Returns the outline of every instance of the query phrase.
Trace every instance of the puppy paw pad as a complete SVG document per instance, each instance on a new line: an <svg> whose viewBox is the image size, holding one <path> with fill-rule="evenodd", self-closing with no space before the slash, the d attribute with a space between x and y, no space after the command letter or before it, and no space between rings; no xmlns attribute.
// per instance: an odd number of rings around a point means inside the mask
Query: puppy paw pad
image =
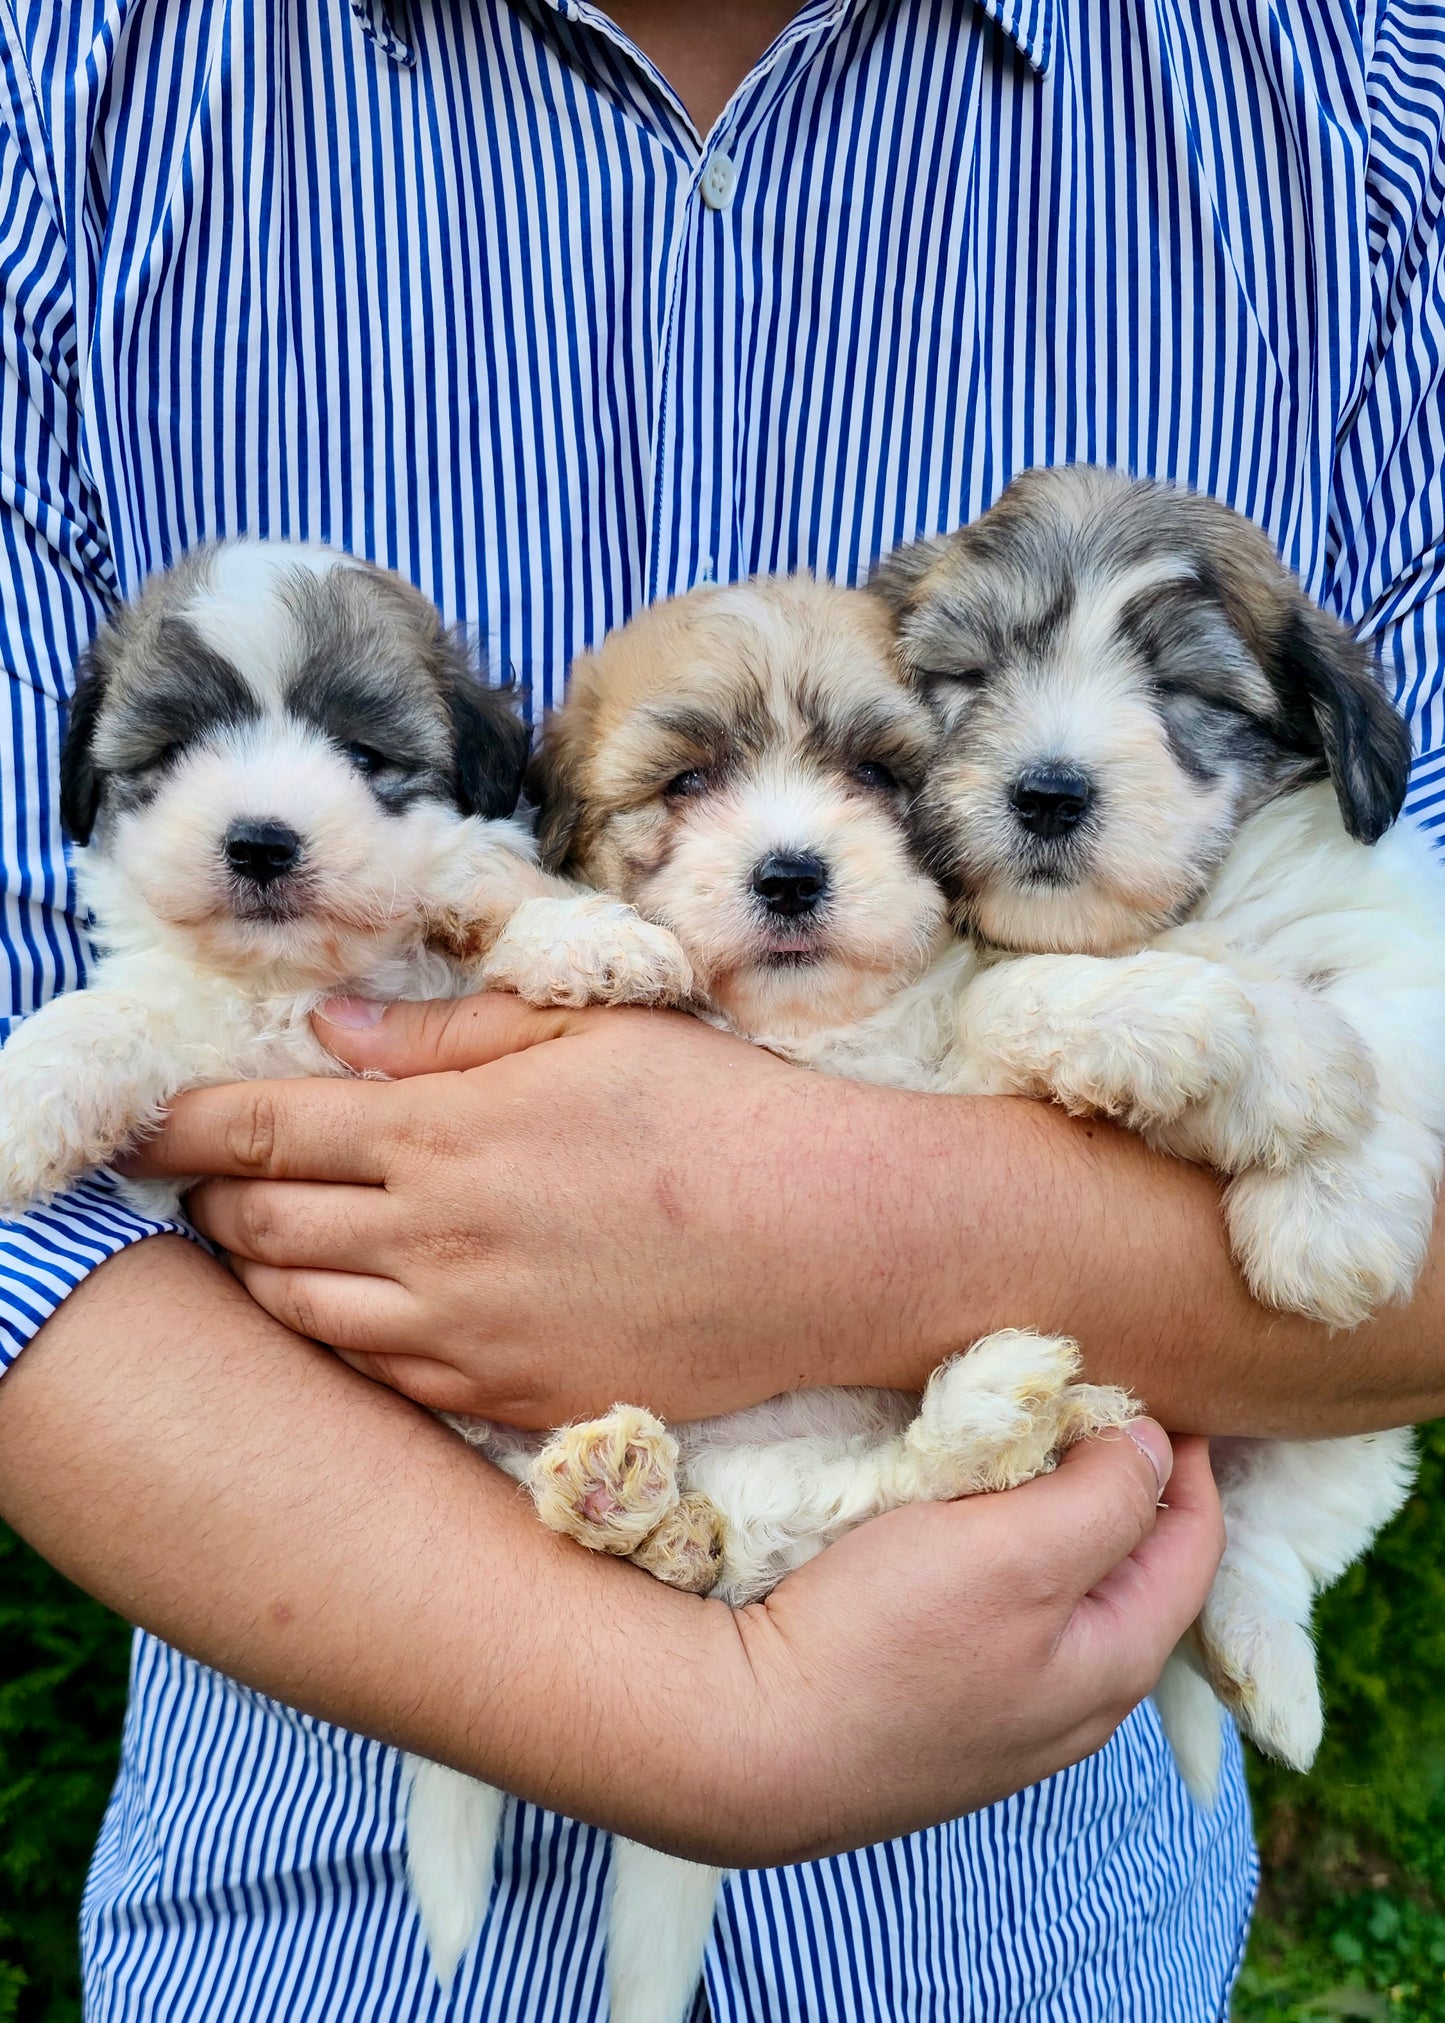
<svg viewBox="0 0 1445 2023"><path fill-rule="evenodd" d="M599 1420L562 1429L552 1437L534 1461L530 1486L542 1522L594 1550L625 1556L635 1552L677 1500L677 1444L659 1420L641 1408L621 1407Z"/></svg>

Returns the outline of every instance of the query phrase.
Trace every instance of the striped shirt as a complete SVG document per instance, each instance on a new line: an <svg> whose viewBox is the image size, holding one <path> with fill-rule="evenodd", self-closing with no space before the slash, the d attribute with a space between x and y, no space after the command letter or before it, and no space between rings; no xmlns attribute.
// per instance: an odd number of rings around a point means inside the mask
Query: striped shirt
<svg viewBox="0 0 1445 2023"><path fill-rule="evenodd" d="M14 1016L81 981L86 951L56 817L56 745L75 655L109 604L194 541L239 531L329 539L401 569L479 637L494 677L518 680L536 712L559 695L569 658L646 602L699 582L804 565L852 582L893 542L976 514L1019 467L1080 457L1193 482L1264 525L1314 593L1374 637L1416 729L1415 819L1445 829L1445 398L1445 14L1419 0L807 0L701 138L661 74L586 0L0 0L0 619L10 686L0 754L0 942ZM492 1912L447 1999L433 1987L404 1887L397 1757L272 1703L139 1636L122 1762L82 1911L89 2016L212 2023L600 2019L606 1836L519 1804L509 1809ZM1224 2015L1254 1882L1238 1747L1213 1815L1189 1803L1144 1708L1097 1757L975 1818L829 1862L735 1877L725 1889L706 1969L717 2023L1119 2018L1186 2023ZM0 1232L0 1330L7 1362L88 1269L152 1229L96 1182Z"/></svg>

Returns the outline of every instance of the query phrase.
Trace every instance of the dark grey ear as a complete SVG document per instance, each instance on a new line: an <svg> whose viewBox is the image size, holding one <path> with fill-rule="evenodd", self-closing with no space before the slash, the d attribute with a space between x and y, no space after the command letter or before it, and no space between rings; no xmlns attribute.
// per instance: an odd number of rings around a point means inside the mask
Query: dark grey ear
<svg viewBox="0 0 1445 2023"><path fill-rule="evenodd" d="M1399 816L1407 788L1411 759L1410 730L1388 697L1372 654L1336 620L1302 597L1281 638L1276 682L1302 749L1319 753L1334 785L1344 823L1350 835L1367 844L1377 842Z"/></svg>
<svg viewBox="0 0 1445 2023"><path fill-rule="evenodd" d="M896 549L876 562L866 585L867 590L882 599L896 617L900 614L914 590L933 565L946 550L947 542L944 536L921 538Z"/></svg>
<svg viewBox="0 0 1445 2023"><path fill-rule="evenodd" d="M558 871L570 857L582 814L577 762L567 730L568 720L565 713L545 722L540 744L526 775L527 795L538 807L537 841L542 862L547 870Z"/></svg>
<svg viewBox="0 0 1445 2023"><path fill-rule="evenodd" d="M455 632L447 635L446 699L452 722L456 750L455 787L457 802L464 812L494 820L511 814L518 804L529 746L529 732L515 708L512 690L492 687L481 679L462 634Z"/></svg>
<svg viewBox="0 0 1445 2023"><path fill-rule="evenodd" d="M90 840L100 802L103 778L94 761L94 736L105 693L105 653L98 640L86 648L77 666L74 690L68 710L60 758L60 808L63 831L81 846Z"/></svg>

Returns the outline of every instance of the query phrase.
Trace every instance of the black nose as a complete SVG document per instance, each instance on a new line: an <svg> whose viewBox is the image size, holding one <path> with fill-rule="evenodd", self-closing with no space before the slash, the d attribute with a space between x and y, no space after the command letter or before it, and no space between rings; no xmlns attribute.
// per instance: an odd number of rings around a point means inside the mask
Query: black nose
<svg viewBox="0 0 1445 2023"><path fill-rule="evenodd" d="M224 852L229 867L238 877L263 886L282 876L295 866L301 855L301 839L292 829L280 823L237 821L230 826L224 840Z"/></svg>
<svg viewBox="0 0 1445 2023"><path fill-rule="evenodd" d="M827 868L821 859L811 854L770 854L757 864L752 875L752 889L768 911L781 916L795 917L811 912L825 895L828 885Z"/></svg>
<svg viewBox="0 0 1445 2023"><path fill-rule="evenodd" d="M1022 826L1041 839L1056 839L1072 831L1087 812L1093 796L1092 784L1087 774L1074 768L1060 765L1045 765L1029 769L1014 781L1009 791L1009 800Z"/></svg>

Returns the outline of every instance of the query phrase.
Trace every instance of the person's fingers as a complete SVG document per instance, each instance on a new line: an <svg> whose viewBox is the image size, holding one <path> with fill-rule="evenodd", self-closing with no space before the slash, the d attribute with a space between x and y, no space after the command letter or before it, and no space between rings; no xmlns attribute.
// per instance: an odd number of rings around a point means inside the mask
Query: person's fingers
<svg viewBox="0 0 1445 2023"><path fill-rule="evenodd" d="M383 1188L293 1181L243 1181L215 1178L198 1185L187 1197L187 1215L205 1235L235 1257L279 1267L311 1267L392 1276L387 1267L402 1236L402 1212L394 1197Z"/></svg>
<svg viewBox="0 0 1445 2023"><path fill-rule="evenodd" d="M231 1270L258 1304L289 1329L337 1349L387 1355L398 1341L410 1338L417 1326L415 1302L405 1288L392 1280L339 1271L281 1269L240 1258L231 1258Z"/></svg>
<svg viewBox="0 0 1445 2023"><path fill-rule="evenodd" d="M387 1125L395 1106L395 1092L384 1084L316 1078L284 1082L256 1081L198 1090L178 1096L159 1132L123 1163L123 1170L134 1177L217 1175L245 1178L305 1179L381 1185L387 1177Z"/></svg>
<svg viewBox="0 0 1445 2023"><path fill-rule="evenodd" d="M535 1009L510 993L494 992L456 999L380 1004L370 1000L343 998L324 1000L313 1015L313 1030L328 1053L358 1072L401 1078L476 1067L575 1031L590 1014L566 1009Z"/></svg>
<svg viewBox="0 0 1445 2023"><path fill-rule="evenodd" d="M429 1357L386 1353L376 1354L343 1348L335 1350L341 1360L362 1375L393 1390L431 1411L478 1417L473 1384L453 1367Z"/></svg>
<svg viewBox="0 0 1445 2023"><path fill-rule="evenodd" d="M1124 1434L1097 1436L1070 1449L1055 1472L1011 1493L1011 1528L1020 1560L1035 1591L1054 1592L1062 1604L1073 1603L1134 1552L1154 1529L1164 1485L1169 1481L1172 1458L1168 1437L1154 1421L1143 1419L1133 1422Z"/></svg>

